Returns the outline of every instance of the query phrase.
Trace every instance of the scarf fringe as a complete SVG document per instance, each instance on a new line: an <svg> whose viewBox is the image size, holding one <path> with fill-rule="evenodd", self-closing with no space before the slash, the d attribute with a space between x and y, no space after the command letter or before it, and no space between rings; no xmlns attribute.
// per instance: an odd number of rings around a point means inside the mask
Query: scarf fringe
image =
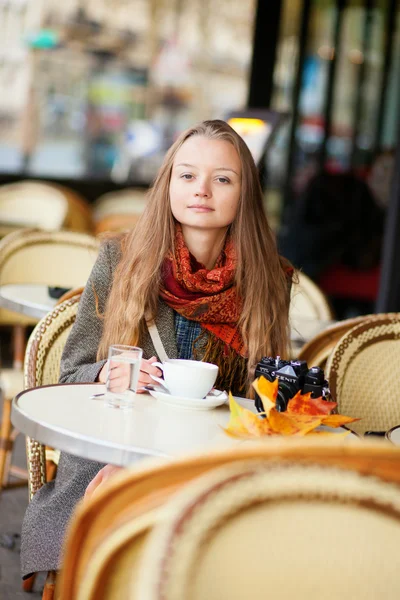
<svg viewBox="0 0 400 600"><path fill-rule="evenodd" d="M193 347L193 353L195 360L212 363L218 365L219 371L215 387L220 390L231 391L233 395L245 395L249 384L247 363L247 359L241 356L226 343L209 331L205 330L196 338Z"/></svg>

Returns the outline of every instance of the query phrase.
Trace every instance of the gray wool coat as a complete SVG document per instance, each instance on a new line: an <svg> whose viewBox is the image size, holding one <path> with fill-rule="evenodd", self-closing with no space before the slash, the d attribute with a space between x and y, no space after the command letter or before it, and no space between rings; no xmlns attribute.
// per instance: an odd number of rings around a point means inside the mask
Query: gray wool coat
<svg viewBox="0 0 400 600"><path fill-rule="evenodd" d="M62 546L65 530L76 504L83 496L87 485L104 465L62 452L60 459L56 479L44 485L35 495L29 504L23 521L21 541L21 570L23 578L34 572L60 569ZM105 305L110 291L114 272L120 258L119 243L109 241L101 249L80 301L77 317L66 344L61 361L60 383L71 383L94 382L105 362L95 360L102 332L102 321L96 314L94 288L98 298L100 313L104 312ZM169 358L176 358L178 354L175 337L173 310L160 301L156 322L162 342ZM147 331L141 341L145 359L157 354Z"/></svg>

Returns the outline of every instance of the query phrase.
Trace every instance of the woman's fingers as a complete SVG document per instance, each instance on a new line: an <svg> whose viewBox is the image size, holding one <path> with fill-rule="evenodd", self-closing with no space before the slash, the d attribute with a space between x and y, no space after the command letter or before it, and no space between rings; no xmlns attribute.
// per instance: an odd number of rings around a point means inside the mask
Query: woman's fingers
<svg viewBox="0 0 400 600"><path fill-rule="evenodd" d="M158 367L154 367L153 368L152 363L157 362L157 357L153 357L148 360L143 359L141 365L141 372L159 377L163 376L161 371Z"/></svg>
<svg viewBox="0 0 400 600"><path fill-rule="evenodd" d="M119 378L115 380L109 382L108 386L108 390L115 393L123 393L129 388L130 382L129 378L123 377L125 378Z"/></svg>
<svg viewBox="0 0 400 600"><path fill-rule="evenodd" d="M121 470L121 468L114 465L107 465L101 469L87 487L84 495L85 499L89 498L99 487L101 485L111 477L115 474Z"/></svg>
<svg viewBox="0 0 400 600"><path fill-rule="evenodd" d="M150 376L145 373L141 372L139 376L139 380L138 380L140 384L145 385L152 383L154 383L154 381Z"/></svg>
<svg viewBox="0 0 400 600"><path fill-rule="evenodd" d="M114 365L110 368L108 378L110 380L125 376L129 376L131 367L129 364L120 364L122 363Z"/></svg>
<svg viewBox="0 0 400 600"><path fill-rule="evenodd" d="M111 391L117 393L122 393L130 386L131 366L127 363L120 363L111 361L109 365L105 364L100 373L99 380L105 383L107 378L107 388ZM162 371L157 367L153 367L152 364L158 359L154 356L147 360L142 359L140 372L138 382L138 391L145 386L154 383L154 382L150 375L157 377L162 377Z"/></svg>

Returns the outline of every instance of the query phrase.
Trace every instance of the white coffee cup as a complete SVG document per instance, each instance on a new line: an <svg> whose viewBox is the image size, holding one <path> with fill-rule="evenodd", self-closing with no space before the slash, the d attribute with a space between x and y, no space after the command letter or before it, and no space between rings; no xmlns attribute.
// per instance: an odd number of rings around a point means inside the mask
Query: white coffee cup
<svg viewBox="0 0 400 600"><path fill-rule="evenodd" d="M168 390L171 395L192 398L203 398L212 390L218 374L218 366L213 364L199 361L179 359L169 359L163 363L156 362L151 364L163 371L164 379L152 376L153 379L164 386Z"/></svg>

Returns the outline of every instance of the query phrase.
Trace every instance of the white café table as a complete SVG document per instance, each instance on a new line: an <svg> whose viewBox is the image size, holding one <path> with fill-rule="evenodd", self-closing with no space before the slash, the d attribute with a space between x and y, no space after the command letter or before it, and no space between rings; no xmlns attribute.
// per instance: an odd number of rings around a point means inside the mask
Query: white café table
<svg viewBox="0 0 400 600"><path fill-rule="evenodd" d="M400 446L400 425L399 425L392 428L387 432L385 437L396 446Z"/></svg>
<svg viewBox="0 0 400 600"><path fill-rule="evenodd" d="M198 411L173 408L163 404L148 394L137 394L133 408L126 411L106 406L103 397L90 399L91 395L105 391L102 384L60 384L31 389L20 393L13 401L11 420L16 428L39 442L87 459L124 466L144 457L179 457L194 451L203 451L209 447L232 448L243 442L229 437L221 430L229 421L229 407L225 405L212 410ZM252 401L243 399L243 403L246 407L255 409Z"/></svg>
<svg viewBox="0 0 400 600"><path fill-rule="evenodd" d="M56 304L57 300L50 297L48 291L48 286L43 284L21 284L9 284L0 286L0 306L23 315L35 318L40 319L53 309Z"/></svg>

